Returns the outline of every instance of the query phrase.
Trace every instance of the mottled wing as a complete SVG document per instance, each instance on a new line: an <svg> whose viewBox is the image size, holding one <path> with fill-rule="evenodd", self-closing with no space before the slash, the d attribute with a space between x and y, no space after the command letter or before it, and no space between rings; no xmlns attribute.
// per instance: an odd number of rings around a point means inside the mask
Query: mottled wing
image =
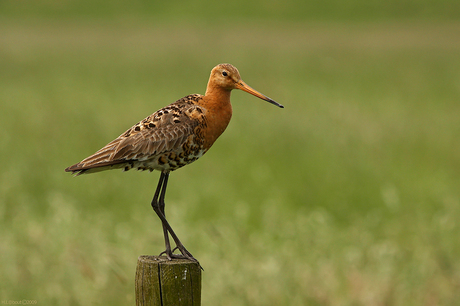
<svg viewBox="0 0 460 306"><path fill-rule="evenodd" d="M146 161L167 152L174 151L182 146L189 136L193 135L194 129L200 122L188 115L196 108L200 108L190 100L196 100L198 95L190 95L156 112L138 123L129 129L117 138L95 153L76 164L65 169L67 172L71 172L79 174L96 172L111 169L121 168L133 161Z"/></svg>

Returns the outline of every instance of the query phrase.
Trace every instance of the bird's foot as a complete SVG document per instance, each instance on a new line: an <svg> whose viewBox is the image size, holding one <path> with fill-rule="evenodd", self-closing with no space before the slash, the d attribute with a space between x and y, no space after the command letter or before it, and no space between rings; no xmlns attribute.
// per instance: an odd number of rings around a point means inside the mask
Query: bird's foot
<svg viewBox="0 0 460 306"><path fill-rule="evenodd" d="M166 250L162 252L157 256L161 256L164 255L166 256L168 260L172 260L173 257L174 259L173 255L174 255L170 249L168 250Z"/></svg>
<svg viewBox="0 0 460 306"><path fill-rule="evenodd" d="M204 270L197 259L193 257L193 255L183 246L177 246L172 250L166 250L160 253L159 256L164 255L169 259L167 260L178 259L187 259L197 263L200 267L203 271ZM182 253L180 254L174 254L173 252L177 250L178 250Z"/></svg>
<svg viewBox="0 0 460 306"><path fill-rule="evenodd" d="M205 271L204 270L197 259L193 257L193 256L183 245L179 245L178 247L177 245L175 249L179 249L179 251L183 254L172 254L179 257L177 258L185 258L189 260L193 261L197 263L201 269L201 270Z"/></svg>

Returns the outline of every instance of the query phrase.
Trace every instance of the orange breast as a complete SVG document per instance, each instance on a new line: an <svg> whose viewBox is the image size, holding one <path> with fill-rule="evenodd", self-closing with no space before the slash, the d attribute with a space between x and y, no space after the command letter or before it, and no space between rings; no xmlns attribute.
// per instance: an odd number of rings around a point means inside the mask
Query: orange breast
<svg viewBox="0 0 460 306"><path fill-rule="evenodd" d="M232 108L229 99L226 101L225 99L220 101L210 101L205 97L203 102L206 113L204 114L205 120L205 126L203 129L204 143L204 147L206 150L210 148L219 136L224 132L230 121L232 116Z"/></svg>

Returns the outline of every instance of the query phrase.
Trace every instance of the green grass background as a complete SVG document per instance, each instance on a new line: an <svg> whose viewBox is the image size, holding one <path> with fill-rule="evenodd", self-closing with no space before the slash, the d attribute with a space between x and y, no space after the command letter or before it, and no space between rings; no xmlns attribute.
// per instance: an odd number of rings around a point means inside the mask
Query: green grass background
<svg viewBox="0 0 460 306"><path fill-rule="evenodd" d="M168 219L184 243L204 267L202 305L459 305L460 296L460 1L430 1L227 1L44 1L28 3L8 0L0 2L0 276L0 301L36 300L38 305L134 305L134 270L138 255L155 255L163 250L162 226L149 205L160 173L112 171L74 178L63 169L91 154L147 115L189 93L204 93L210 70L218 63L229 62L238 67L245 82L286 106L283 110L237 90L232 95L234 116L227 130L205 156L197 162L171 174L166 201Z"/></svg>

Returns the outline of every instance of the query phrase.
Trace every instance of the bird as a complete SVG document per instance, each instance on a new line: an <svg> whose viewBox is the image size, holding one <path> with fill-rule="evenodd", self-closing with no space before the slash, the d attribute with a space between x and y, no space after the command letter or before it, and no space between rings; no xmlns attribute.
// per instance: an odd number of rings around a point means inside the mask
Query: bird
<svg viewBox="0 0 460 306"><path fill-rule="evenodd" d="M232 107L230 101L230 94L233 89L242 90L279 107L284 108L281 104L253 89L243 81L237 68L230 64L224 63L214 67L211 71L205 94L193 94L186 96L167 106L162 108L139 122L92 155L64 170L76 175L88 174L111 169L122 169L126 171L132 169L154 171L160 171L160 177L151 204L152 208L162 222L165 250L160 255L165 255L169 261L176 258L184 258L199 263L197 259L186 249L173 230L165 216L165 195L170 173L197 160L207 152L216 140L224 131L228 125L232 116ZM176 247L172 250L169 235L174 239ZM178 249L181 254L173 253Z"/></svg>

